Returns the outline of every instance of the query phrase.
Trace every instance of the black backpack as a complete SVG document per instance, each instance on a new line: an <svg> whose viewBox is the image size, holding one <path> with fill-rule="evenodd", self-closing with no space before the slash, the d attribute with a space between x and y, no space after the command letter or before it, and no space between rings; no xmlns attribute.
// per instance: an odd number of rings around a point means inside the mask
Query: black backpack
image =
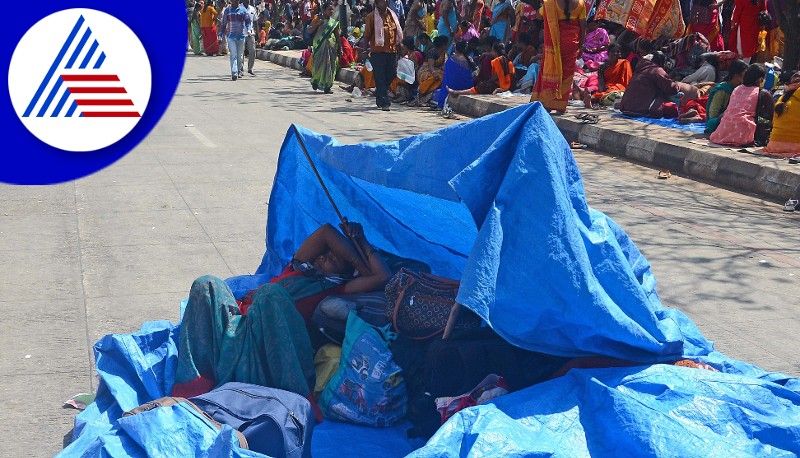
<svg viewBox="0 0 800 458"><path fill-rule="evenodd" d="M408 387L409 397L408 416L414 427L409 432L410 437L429 437L441 426L440 417L435 406L435 398L457 396L471 391L489 374L503 375L511 391L518 390L547 379L570 358L561 358L524 350L512 345L493 333L485 337L462 339L434 340L424 343L401 337L392 345L392 351L396 362L402 367Z"/></svg>

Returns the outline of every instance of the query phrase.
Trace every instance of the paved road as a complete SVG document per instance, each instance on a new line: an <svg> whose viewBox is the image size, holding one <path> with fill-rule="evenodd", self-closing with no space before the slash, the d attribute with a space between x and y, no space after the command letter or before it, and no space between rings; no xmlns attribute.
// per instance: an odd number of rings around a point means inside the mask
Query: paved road
<svg viewBox="0 0 800 458"><path fill-rule="evenodd" d="M226 60L189 57L181 86L170 109L148 140L118 163L90 177L60 186L28 188L0 186L0 261L5 279L0 285L0 307L3 319L0 351L0 456L51 455L60 449L62 437L70 430L74 411L60 409L62 402L73 394L95 390L90 345L106 333L133 331L145 320L178 318L178 303L195 277L207 273L223 276L253 272L262 257L266 207L280 143L289 124L295 122L350 142L387 139L432 129L453 122L426 112L397 110L387 113L373 110L365 98L350 102L342 91L329 96L312 94L307 80L299 79L294 71L263 62L257 63L257 77L231 82L225 78ZM590 203L614 217L637 242L654 266L664 303L685 310L722 351L770 369L800 375L800 357L797 352L800 267L800 215L782 213L777 205L675 177L665 181L655 179L656 171L586 151L575 151L585 178Z"/></svg>

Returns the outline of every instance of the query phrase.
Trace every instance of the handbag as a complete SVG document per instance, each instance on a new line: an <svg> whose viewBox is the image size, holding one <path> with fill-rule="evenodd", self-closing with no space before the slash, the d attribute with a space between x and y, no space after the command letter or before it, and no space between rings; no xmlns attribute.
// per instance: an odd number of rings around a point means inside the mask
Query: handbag
<svg viewBox="0 0 800 458"><path fill-rule="evenodd" d="M424 273L419 273L403 268L388 283L385 290L387 301L387 317L396 332L413 339L420 340L430 339L444 332L456 306L456 298L459 287L458 281ZM471 314L460 314L453 328L460 331L476 329L482 325L477 315Z"/></svg>

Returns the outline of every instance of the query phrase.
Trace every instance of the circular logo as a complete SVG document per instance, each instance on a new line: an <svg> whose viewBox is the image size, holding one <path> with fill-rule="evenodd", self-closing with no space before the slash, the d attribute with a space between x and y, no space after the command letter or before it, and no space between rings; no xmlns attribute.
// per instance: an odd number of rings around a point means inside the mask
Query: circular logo
<svg viewBox="0 0 800 458"><path fill-rule="evenodd" d="M130 133L145 113L151 93L152 75L147 52L136 34L125 24L109 14L91 9L78 8L56 12L40 20L27 31L14 50L9 67L8 79L9 91L14 110L24 126L36 137L45 143L61 150L76 152L94 151L113 145Z"/></svg>

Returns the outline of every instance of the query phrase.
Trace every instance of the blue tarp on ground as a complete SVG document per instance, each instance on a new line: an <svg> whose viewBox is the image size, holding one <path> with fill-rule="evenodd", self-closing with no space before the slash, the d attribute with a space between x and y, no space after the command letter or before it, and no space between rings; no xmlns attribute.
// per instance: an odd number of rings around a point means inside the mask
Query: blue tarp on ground
<svg viewBox="0 0 800 458"><path fill-rule="evenodd" d="M386 251L427 262L437 274L462 279L459 301L478 313L502 336L519 347L561 356L601 355L638 362L640 366L613 369L573 370L567 375L501 398L492 404L466 410L453 418L417 453L423 456L495 456L500 451L525 455L673 455L671 444L679 455L707 455L711 446L723 443L727 454L800 452L800 383L795 379L767 372L720 355L683 313L662 307L648 262L618 225L587 205L578 168L563 137L538 103L466 123L390 143L341 145L329 137L301 129L301 133L336 201L350 220L362 222L369 240ZM96 345L97 368L102 380L97 401L77 418L77 442L64 452L67 457L104 446L117 451L160 445L166 448L149 450L166 453L168 441L135 439L117 420L121 412L169 392L174 375L176 327L156 322L134 336L107 336ZM228 280L237 294L265 281L285 265L301 242L322 223L336 223L336 218L292 134L283 144L270 200L265 254L256 276ZM328 422L316 430L313 449L317 456L349 455L400 456L420 446L404 439L401 428L372 430ZM707 361L723 374L658 364L684 357ZM226 437L204 433L194 446L213 444L232 455L240 454ZM199 426L185 421L184 427L194 432ZM159 436L159 429L151 427L148 433Z"/></svg>

